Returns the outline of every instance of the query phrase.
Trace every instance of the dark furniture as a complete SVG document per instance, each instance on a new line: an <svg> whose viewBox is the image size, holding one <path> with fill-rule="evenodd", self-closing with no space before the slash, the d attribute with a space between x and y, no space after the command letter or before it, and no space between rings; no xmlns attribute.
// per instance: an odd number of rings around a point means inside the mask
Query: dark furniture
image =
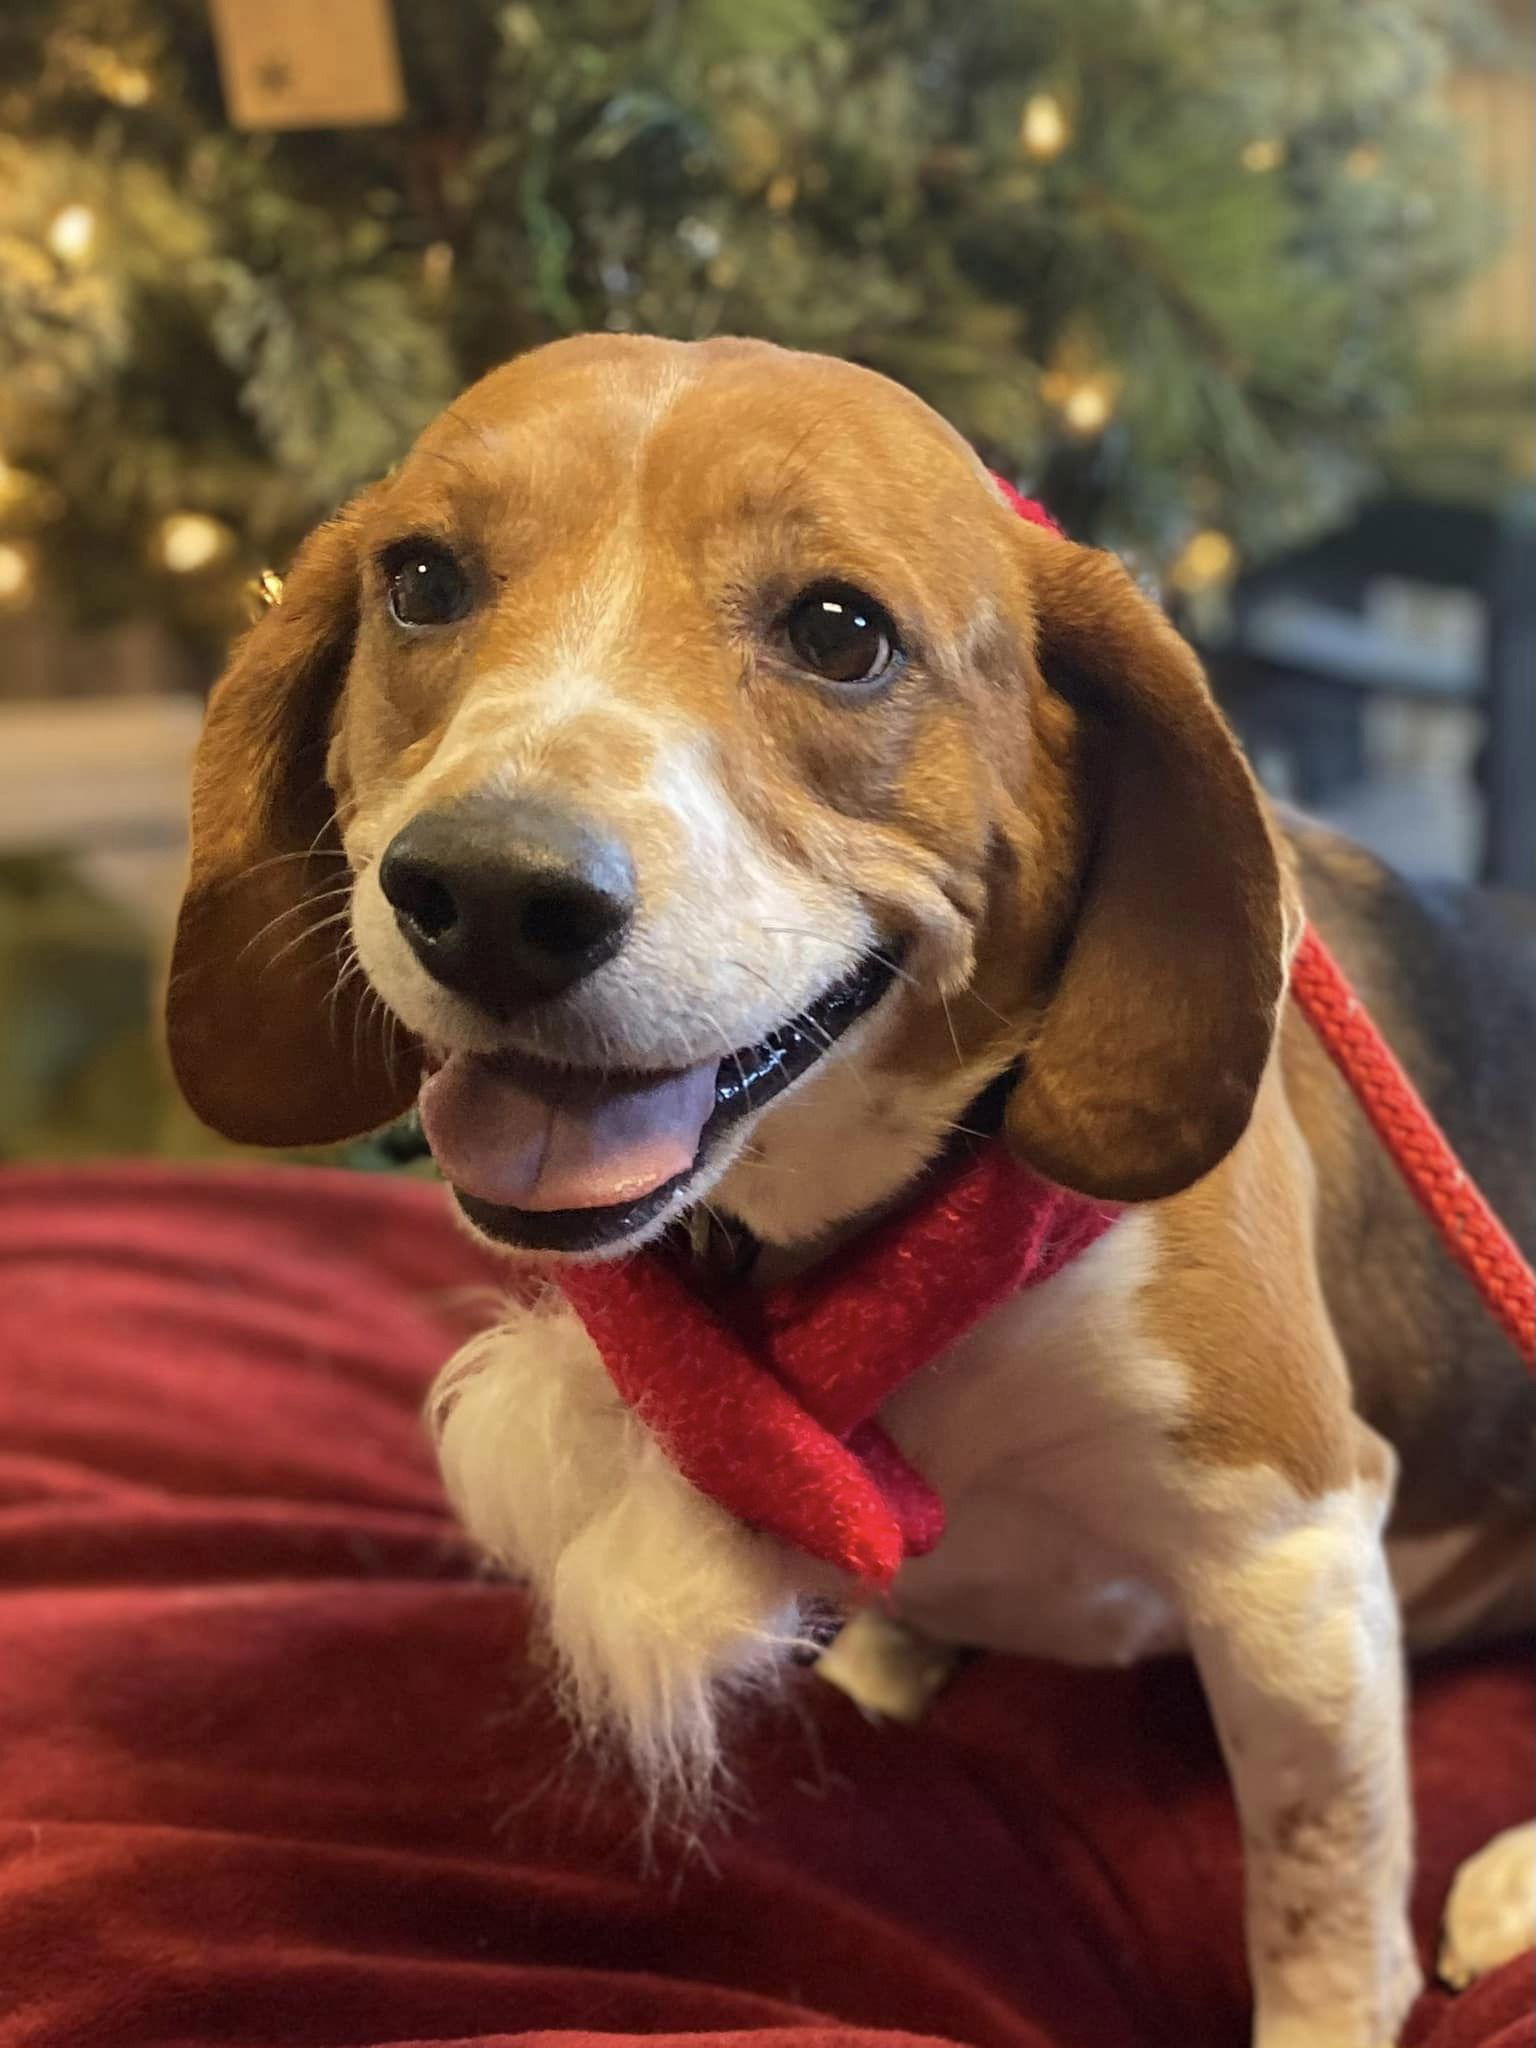
<svg viewBox="0 0 1536 2048"><path fill-rule="evenodd" d="M1364 774L1363 716L1371 694L1463 704L1481 714L1485 727L1476 770L1483 815L1482 879L1536 892L1536 490L1509 495L1496 509L1395 496L1368 503L1349 526L1253 572L1234 591L1230 631L1201 645L1218 693L1256 759L1283 753L1295 799L1318 809ZM1448 595L1453 603L1439 607L1447 632L1420 634L1413 629L1414 593ZM1376 602L1386 578L1406 597L1394 631Z"/></svg>

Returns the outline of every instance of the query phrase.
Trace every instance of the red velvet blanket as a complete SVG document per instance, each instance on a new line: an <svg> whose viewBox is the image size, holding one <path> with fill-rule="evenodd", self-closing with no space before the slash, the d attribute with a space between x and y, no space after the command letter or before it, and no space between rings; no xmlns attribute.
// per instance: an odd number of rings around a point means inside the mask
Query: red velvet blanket
<svg viewBox="0 0 1536 2048"><path fill-rule="evenodd" d="M314 1172L0 1174L0 2045L31 2048L281 2044L693 2043L695 2048L896 2048L919 2037L986 2048L1238 2048L1246 2040L1236 1827L1196 1685L1181 1664L1094 1676L987 1658L961 1676L918 1731L877 1730L807 1674L789 1715L747 1736L734 1828L643 1874L626 1799L595 1781L548 1713L518 1591L477 1575L443 1513L416 1411L485 1270L448 1226L439 1197L421 1186ZM1428 1944L1455 1861L1531 1809L1533 1688L1525 1657L1442 1665L1417 1683L1415 1751L1422 1847L1418 1924ZM1517 1965L1457 2001L1425 1999L1411 2039L1438 2048L1531 2045L1531 1971Z"/></svg>

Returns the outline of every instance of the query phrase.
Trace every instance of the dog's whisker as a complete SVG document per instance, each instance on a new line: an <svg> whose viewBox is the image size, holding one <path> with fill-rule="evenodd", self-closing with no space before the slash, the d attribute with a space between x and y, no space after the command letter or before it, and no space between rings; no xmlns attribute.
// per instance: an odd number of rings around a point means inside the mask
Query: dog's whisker
<svg viewBox="0 0 1536 2048"><path fill-rule="evenodd" d="M797 1163L766 1160L758 1148L749 1143L743 1150L731 1170L743 1169L758 1173L798 1176L803 1169Z"/></svg>
<svg viewBox="0 0 1536 2048"><path fill-rule="evenodd" d="M901 966L899 962L886 952L875 950L868 956L874 961L885 968L897 979L914 988L920 988L920 984L916 976Z"/></svg>
<svg viewBox="0 0 1536 2048"><path fill-rule="evenodd" d="M746 1101L749 1107L751 1103L751 1090L740 1048L733 1045L725 1057L730 1059L734 1065ZM704 1020L723 1042L728 1039L728 1035L717 1016L701 1008L700 1013ZM728 964L750 973L754 971L745 962L733 961Z"/></svg>
<svg viewBox="0 0 1536 2048"><path fill-rule="evenodd" d="M328 848L313 844L308 848L269 856L243 870L239 879L243 884L279 866L316 860L345 861L347 857L340 848Z"/></svg>
<svg viewBox="0 0 1536 2048"><path fill-rule="evenodd" d="M338 911L305 927L276 951L261 963L260 971L262 975L269 973L284 959L308 941L346 921L350 914L347 906Z"/></svg>
<svg viewBox="0 0 1536 2048"><path fill-rule="evenodd" d="M381 999L381 1009L384 1020L385 1054L391 1085L398 1085L397 1080L398 1063L402 1055L401 1039L403 1028L400 1018L388 1005L383 1004Z"/></svg>
<svg viewBox="0 0 1536 2048"><path fill-rule="evenodd" d="M841 955L845 950L840 944L826 940L825 936L808 927L778 924L764 924L759 928L766 934L773 936L787 936L813 940L823 945L830 952ZM880 949L871 949L867 957L888 970L894 977L915 988L921 987L918 979L888 952Z"/></svg>
<svg viewBox="0 0 1536 2048"><path fill-rule="evenodd" d="M980 996L974 988L967 987L963 992L965 999L974 1004L1012 1033L1018 1030L1018 1020L1010 1018Z"/></svg>
<svg viewBox="0 0 1536 2048"><path fill-rule="evenodd" d="M326 847L320 843L328 831L342 829L339 806L327 814L306 848L270 855L242 872L241 881L248 881L270 869L288 864L316 860L346 861L348 857L342 846Z"/></svg>
<svg viewBox="0 0 1536 2048"><path fill-rule="evenodd" d="M948 995L941 989L939 993L945 1019L954 1050L957 1067L963 1069L966 1063L955 1027Z"/></svg>
<svg viewBox="0 0 1536 2048"><path fill-rule="evenodd" d="M236 955L236 961L241 962L268 935L292 918L322 907L327 903L338 901L351 893L349 881L288 906L272 917L247 940Z"/></svg>
<svg viewBox="0 0 1536 2048"><path fill-rule="evenodd" d="M392 1033L395 1020L392 1013L377 990L373 990L373 1020L378 1026L379 1051L391 1086L395 1086L396 1064Z"/></svg>
<svg viewBox="0 0 1536 2048"><path fill-rule="evenodd" d="M371 1019L371 1000L377 996L365 979L363 999L354 1006L351 1052L353 1071L361 1068L365 1040L364 1033Z"/></svg>
<svg viewBox="0 0 1536 2048"><path fill-rule="evenodd" d="M364 978L364 970L355 942L350 943L342 957L325 1005L328 1022L328 1033L332 1046L336 1047L336 1037L340 999L348 984L355 978Z"/></svg>
<svg viewBox="0 0 1536 2048"><path fill-rule="evenodd" d="M857 1064L850 1063L849 1049L845 1038L833 1036L806 1008L789 1020L790 1027L810 1032L820 1040L823 1046L822 1060L828 1065L837 1064L852 1076L866 1104L873 1107L874 1100L868 1078Z"/></svg>

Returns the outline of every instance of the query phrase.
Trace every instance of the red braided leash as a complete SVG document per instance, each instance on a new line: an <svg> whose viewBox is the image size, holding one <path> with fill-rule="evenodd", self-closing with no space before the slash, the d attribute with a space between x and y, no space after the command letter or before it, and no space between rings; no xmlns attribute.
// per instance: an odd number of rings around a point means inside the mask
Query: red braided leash
<svg viewBox="0 0 1536 2048"><path fill-rule="evenodd" d="M1536 1367L1536 1275L1465 1170L1415 1086L1381 1036L1327 946L1309 924L1292 967L1291 991L1420 1205L1528 1365Z"/></svg>

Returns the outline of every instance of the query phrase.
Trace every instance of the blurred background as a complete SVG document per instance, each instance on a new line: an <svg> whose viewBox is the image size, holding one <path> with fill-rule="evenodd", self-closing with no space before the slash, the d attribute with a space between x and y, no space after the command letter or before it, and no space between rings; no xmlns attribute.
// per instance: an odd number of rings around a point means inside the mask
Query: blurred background
<svg viewBox="0 0 1536 2048"><path fill-rule="evenodd" d="M1123 550L1197 641L1266 781L1416 872L1536 887L1536 38L1531 7L1480 0L506 0L502 0L6 0L0 20L0 1158L218 1150L175 1104L150 1025L180 874L188 756L220 654L308 524L395 459L421 424L480 370L530 344L580 329L759 334L866 362L914 386L1080 538ZM348 1154L359 1166L391 1163L378 1143Z"/></svg>

